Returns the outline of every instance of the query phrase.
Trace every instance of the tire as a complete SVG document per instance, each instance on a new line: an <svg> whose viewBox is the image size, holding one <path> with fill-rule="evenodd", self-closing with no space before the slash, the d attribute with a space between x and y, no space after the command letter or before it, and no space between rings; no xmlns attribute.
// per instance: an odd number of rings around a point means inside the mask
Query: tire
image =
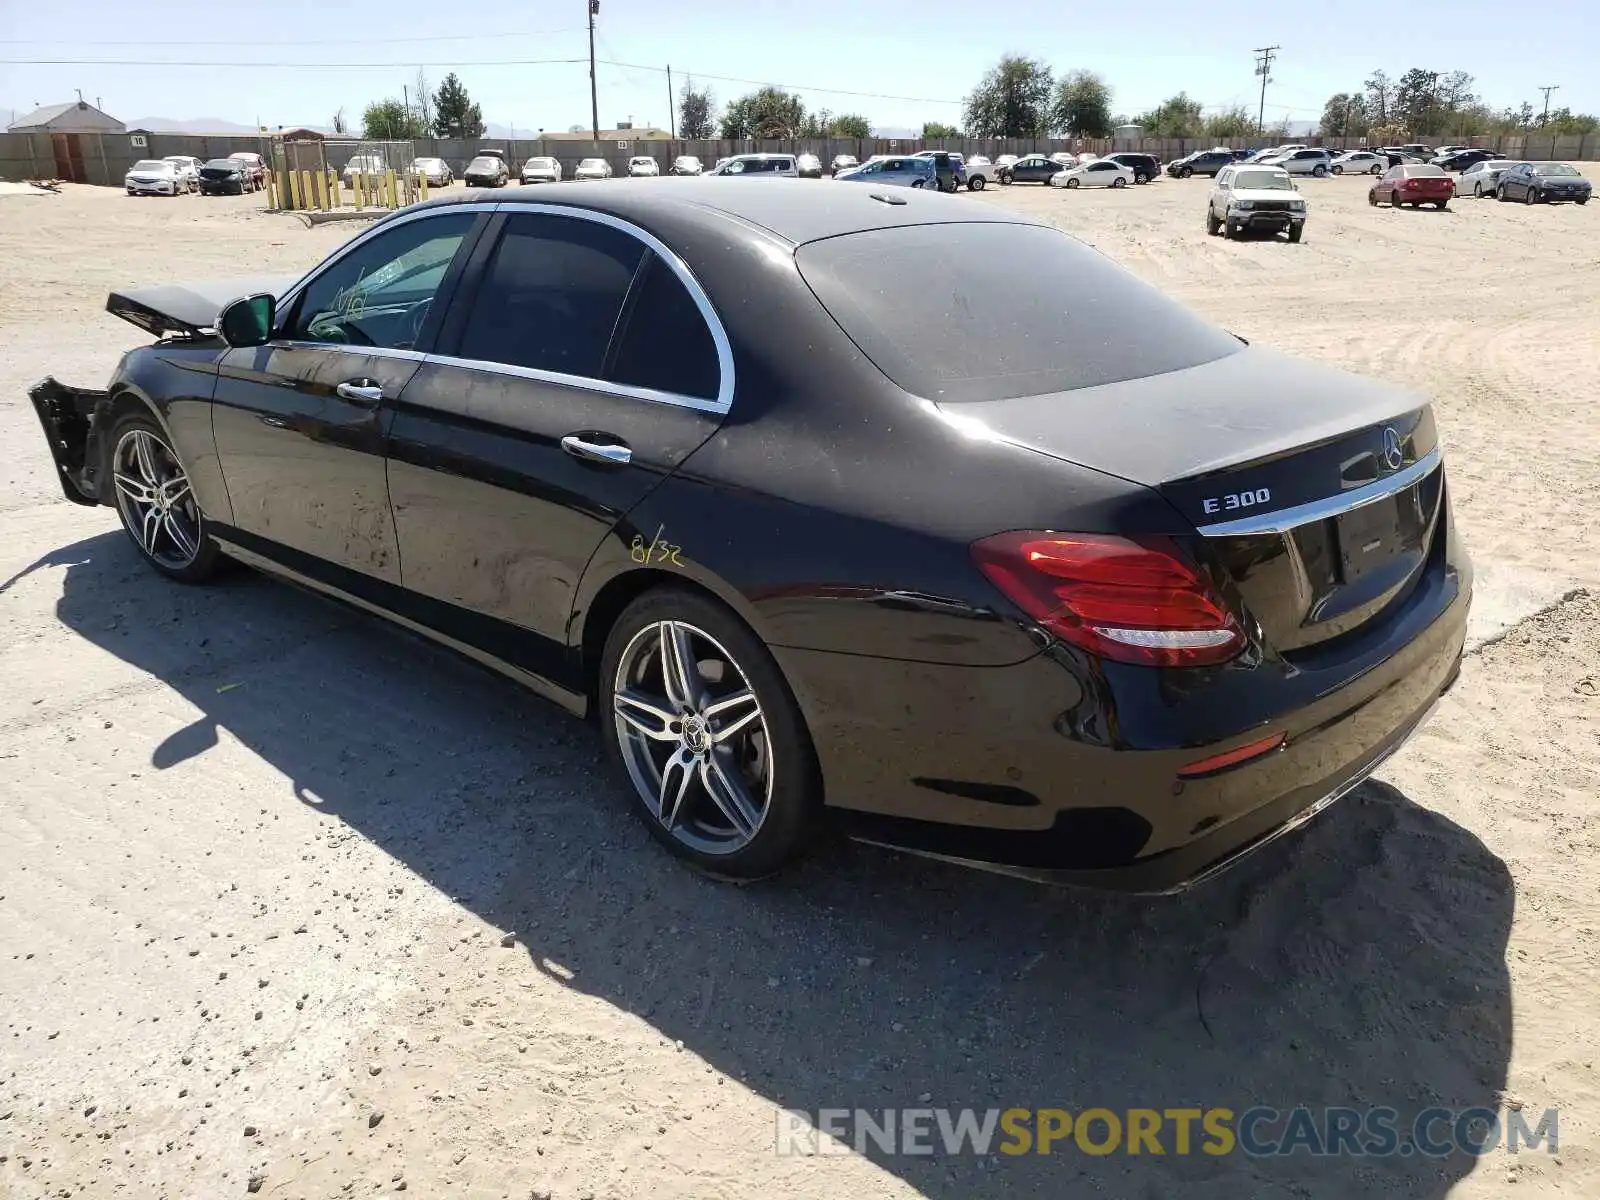
<svg viewBox="0 0 1600 1200"><path fill-rule="evenodd" d="M1475 181L1473 195L1475 199L1480 199L1483 197L1484 193L1481 181Z"/></svg>
<svg viewBox="0 0 1600 1200"><path fill-rule="evenodd" d="M1537 202L1537 195L1536 190L1532 188L1525 189L1523 200L1526 205L1531 205Z"/></svg>
<svg viewBox="0 0 1600 1200"><path fill-rule="evenodd" d="M1064 185L1067 189L1075 189L1080 187L1080 181L1076 178L1069 178Z"/></svg>
<svg viewBox="0 0 1600 1200"><path fill-rule="evenodd" d="M1375 176L1381 176L1383 172L1381 164L1376 164L1370 169L1369 173Z"/></svg>
<svg viewBox="0 0 1600 1200"><path fill-rule="evenodd" d="M985 188L986 180L982 175L969 177L968 190L975 192L981 191Z"/></svg>
<svg viewBox="0 0 1600 1200"><path fill-rule="evenodd" d="M1151 182L1152 177L1149 173L1135 173L1135 185L1145 185Z"/></svg>
<svg viewBox="0 0 1600 1200"><path fill-rule="evenodd" d="M1503 185L1497 185L1494 194L1494 198L1500 202L1504 202L1508 200L1508 196Z"/></svg>
<svg viewBox="0 0 1600 1200"><path fill-rule="evenodd" d="M1586 196L1575 197L1574 202L1580 206L1587 204L1590 197Z"/></svg>
<svg viewBox="0 0 1600 1200"><path fill-rule="evenodd" d="M1375 207L1378 205L1378 201L1376 191L1369 189L1369 205Z"/></svg>
<svg viewBox="0 0 1600 1200"><path fill-rule="evenodd" d="M1337 175L1342 175L1343 171L1343 167L1339 165L1332 165L1329 169L1332 174Z"/></svg>
<svg viewBox="0 0 1600 1200"><path fill-rule="evenodd" d="M924 181L920 179L914 181L909 185L913 189L920 189L924 186Z"/></svg>
<svg viewBox="0 0 1600 1200"><path fill-rule="evenodd" d="M745 880L769 876L804 853L821 825L821 775L805 721L775 660L761 640L730 611L704 595L668 587L647 592L627 607L608 636L601 664L598 713L608 755L620 770L652 835L674 854L717 877ZM663 641L679 648L678 685L668 683ZM663 776L681 786L663 801ZM709 661L719 664L714 681L701 668ZM741 693L750 698L745 704L731 699Z"/></svg>
<svg viewBox="0 0 1600 1200"><path fill-rule="evenodd" d="M1179 171L1178 176L1179 178L1186 179L1192 177L1194 173L1192 168L1188 167L1184 167Z"/></svg>
<svg viewBox="0 0 1600 1200"><path fill-rule="evenodd" d="M1436 209L1441 212L1448 211L1448 202L1443 200L1435 202Z"/></svg>
<svg viewBox="0 0 1600 1200"><path fill-rule="evenodd" d="M1303 225L1291 225L1288 231L1288 241L1292 244L1300 244L1303 234Z"/></svg>
<svg viewBox="0 0 1600 1200"><path fill-rule="evenodd" d="M1312 172L1313 177L1320 178L1324 177L1328 174L1328 170L1325 166L1317 165Z"/></svg>
<svg viewBox="0 0 1600 1200"><path fill-rule="evenodd" d="M1208 206L1205 222L1207 235L1216 236L1222 227L1222 223L1215 215L1213 210Z"/></svg>
<svg viewBox="0 0 1600 1200"><path fill-rule="evenodd" d="M207 532L206 522L191 491L186 471L160 425L143 410L128 413L114 422L107 440L103 478L112 482L112 501L126 533L146 562L161 574L183 583L201 583L216 571L222 551Z"/></svg>
<svg viewBox="0 0 1600 1200"><path fill-rule="evenodd" d="M999 181L1002 186L1009 186L1012 181L1010 175L1008 173L999 175Z"/></svg>
<svg viewBox="0 0 1600 1200"><path fill-rule="evenodd" d="M1126 180L1119 176L1113 180L1110 186L1114 189L1122 188L1126 186Z"/></svg>
<svg viewBox="0 0 1600 1200"><path fill-rule="evenodd" d="M1225 239L1230 240L1237 239L1240 232L1238 225L1233 220L1229 220L1224 223L1223 230L1223 235Z"/></svg>

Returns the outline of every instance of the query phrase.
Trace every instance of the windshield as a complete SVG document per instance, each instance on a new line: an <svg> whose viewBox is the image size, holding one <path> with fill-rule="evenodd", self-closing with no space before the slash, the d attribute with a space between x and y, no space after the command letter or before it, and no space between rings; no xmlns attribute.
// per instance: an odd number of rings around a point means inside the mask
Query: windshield
<svg viewBox="0 0 1600 1200"><path fill-rule="evenodd" d="M941 402L985 401L1068 391L1193 367L1240 350L1240 343L1077 240L1053 228L998 222L956 222L874 229L802 245L796 256L802 275L852 340L895 384L915 394Z"/></svg>
<svg viewBox="0 0 1600 1200"><path fill-rule="evenodd" d="M580 161L579 167L584 168L599 168L605 165L604 160L599 158L587 158Z"/></svg>
<svg viewBox="0 0 1600 1200"><path fill-rule="evenodd" d="M647 157L636 157L630 160L630 165L636 166L645 165L654 165L654 160Z"/></svg>
<svg viewBox="0 0 1600 1200"><path fill-rule="evenodd" d="M700 165L698 158L691 156L680 156L675 161L675 165L682 167L685 166L696 166Z"/></svg>
<svg viewBox="0 0 1600 1200"><path fill-rule="evenodd" d="M1271 171L1241 171L1235 176L1234 187L1242 189L1279 190L1295 190L1287 175Z"/></svg>
<svg viewBox="0 0 1600 1200"><path fill-rule="evenodd" d="M135 163L130 170L136 172L163 173L171 170L174 164L161 160L142 160Z"/></svg>
<svg viewBox="0 0 1600 1200"><path fill-rule="evenodd" d="M555 160L549 157L534 157L527 160L525 164L525 169L548 169L555 166Z"/></svg>
<svg viewBox="0 0 1600 1200"><path fill-rule="evenodd" d="M472 160L468 167L468 171L495 171L500 165L500 160L481 156Z"/></svg>
<svg viewBox="0 0 1600 1200"><path fill-rule="evenodd" d="M1539 163L1535 169L1540 176L1565 176L1570 177L1579 176L1580 172L1568 165L1561 163Z"/></svg>
<svg viewBox="0 0 1600 1200"><path fill-rule="evenodd" d="M237 160L226 158L220 158L211 160L204 164L206 168L234 171L241 170L242 164Z"/></svg>

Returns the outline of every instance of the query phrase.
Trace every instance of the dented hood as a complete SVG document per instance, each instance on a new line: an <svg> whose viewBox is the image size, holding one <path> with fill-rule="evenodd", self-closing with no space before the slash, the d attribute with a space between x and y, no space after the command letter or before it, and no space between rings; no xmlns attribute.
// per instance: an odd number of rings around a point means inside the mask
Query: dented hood
<svg viewBox="0 0 1600 1200"><path fill-rule="evenodd" d="M162 285L112 291L105 306L108 311L158 337L174 334L193 336L213 330L220 309L233 300L266 292L280 298L297 277L271 276L267 277L245 277L177 285Z"/></svg>

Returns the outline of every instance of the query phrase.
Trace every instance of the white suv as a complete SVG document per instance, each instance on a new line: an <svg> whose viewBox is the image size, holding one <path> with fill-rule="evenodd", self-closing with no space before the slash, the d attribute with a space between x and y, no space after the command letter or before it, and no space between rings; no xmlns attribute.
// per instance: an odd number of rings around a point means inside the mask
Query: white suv
<svg viewBox="0 0 1600 1200"><path fill-rule="evenodd" d="M1300 147L1283 153L1265 162L1281 167L1292 174L1310 174L1319 178L1328 175L1332 157L1326 149Z"/></svg>
<svg viewBox="0 0 1600 1200"><path fill-rule="evenodd" d="M1297 243L1301 240L1307 215L1307 205L1283 167L1264 164L1237 164L1223 169L1218 175L1208 201L1206 227L1208 234L1215 235L1220 231L1231 239L1246 231L1287 232L1289 242Z"/></svg>

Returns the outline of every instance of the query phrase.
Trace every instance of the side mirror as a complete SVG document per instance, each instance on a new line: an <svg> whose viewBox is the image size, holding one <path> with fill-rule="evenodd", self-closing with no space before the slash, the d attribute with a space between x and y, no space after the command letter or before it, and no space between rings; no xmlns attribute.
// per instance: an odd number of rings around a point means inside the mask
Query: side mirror
<svg viewBox="0 0 1600 1200"><path fill-rule="evenodd" d="M271 338L275 316L275 298L270 294L263 293L233 301L224 307L217 320L217 331L227 345L234 348L264 345Z"/></svg>

